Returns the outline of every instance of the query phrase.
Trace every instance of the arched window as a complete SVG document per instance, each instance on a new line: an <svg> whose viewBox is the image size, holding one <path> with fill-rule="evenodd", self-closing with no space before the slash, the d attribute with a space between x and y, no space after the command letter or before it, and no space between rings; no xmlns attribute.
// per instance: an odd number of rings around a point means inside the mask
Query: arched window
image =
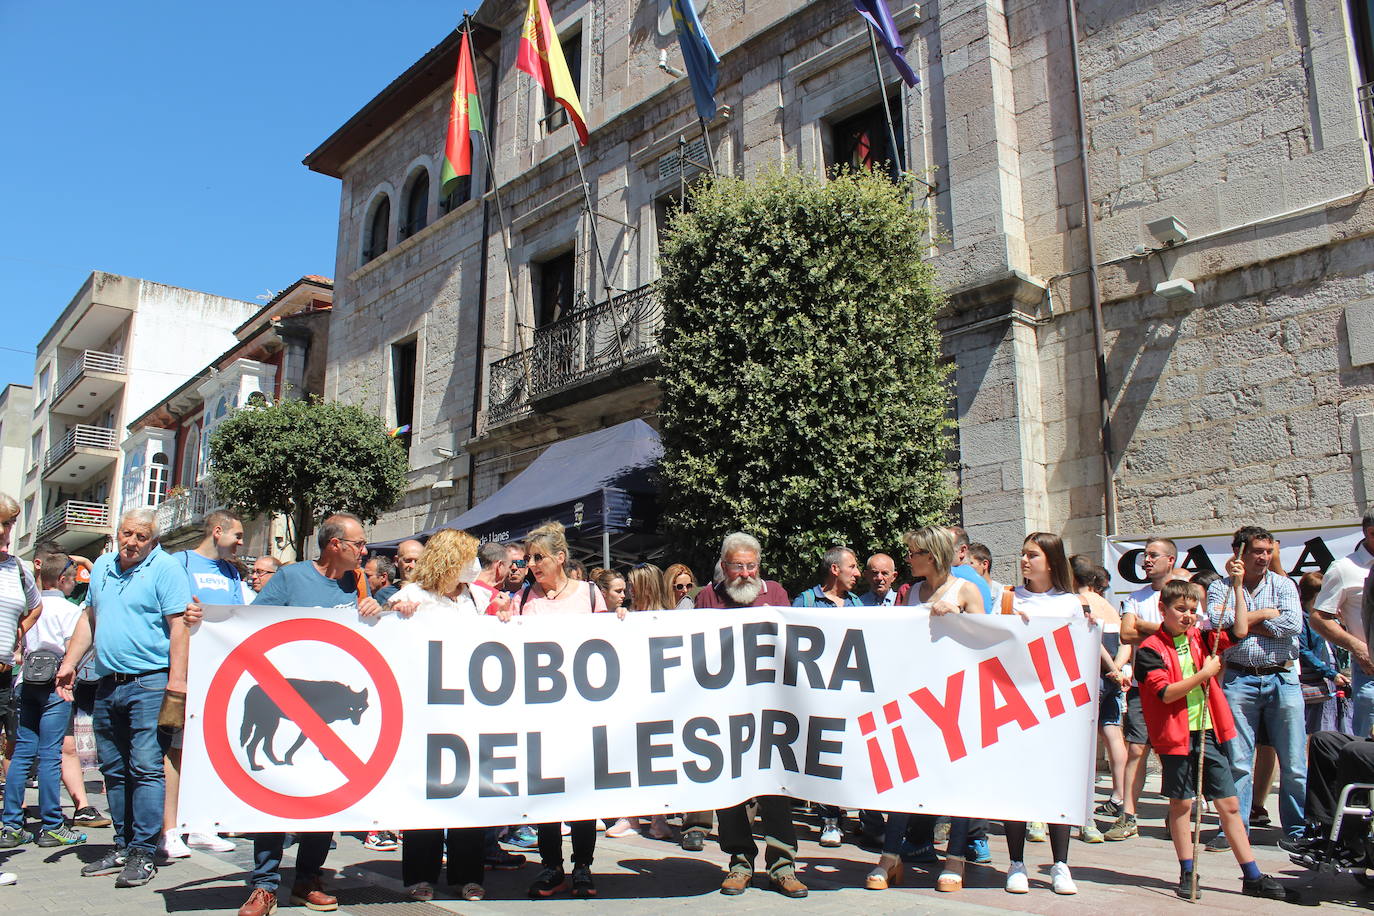
<svg viewBox="0 0 1374 916"><path fill-rule="evenodd" d="M363 262L367 263L387 251L390 216L390 198L384 195L377 203L368 224L367 235L367 242L364 248Z"/></svg>
<svg viewBox="0 0 1374 916"><path fill-rule="evenodd" d="M404 215L404 223L402 227L402 237L407 238L421 231L427 224L429 193L430 184L428 171L421 168L412 182L406 195Z"/></svg>
<svg viewBox="0 0 1374 916"><path fill-rule="evenodd" d="M187 487L195 486L199 469L200 443L200 429L199 424L193 424L189 429L183 447L183 458L180 479L180 485Z"/></svg>
<svg viewBox="0 0 1374 916"><path fill-rule="evenodd" d="M145 506L157 506L165 499L170 476L169 459L165 453L159 452L154 455L149 466Z"/></svg>

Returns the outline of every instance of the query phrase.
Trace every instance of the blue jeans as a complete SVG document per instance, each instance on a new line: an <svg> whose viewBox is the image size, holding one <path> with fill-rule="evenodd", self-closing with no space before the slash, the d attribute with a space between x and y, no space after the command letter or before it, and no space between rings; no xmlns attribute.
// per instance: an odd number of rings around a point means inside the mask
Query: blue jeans
<svg viewBox="0 0 1374 916"><path fill-rule="evenodd" d="M44 685L27 683L18 691L18 726L15 746L4 794L3 822L6 827L22 828L24 820L23 805L27 777L35 757L38 762L39 808L42 830L51 830L63 826L65 822L60 803L61 747L70 714L70 704L59 696L52 683Z"/></svg>
<svg viewBox="0 0 1374 916"><path fill-rule="evenodd" d="M285 835L281 833L254 834L254 865L249 878L249 887L275 891L280 883L280 871L284 850ZM317 833L296 833L297 847L296 867L294 883L300 884L319 877L332 841L333 832Z"/></svg>
<svg viewBox="0 0 1374 916"><path fill-rule="evenodd" d="M1357 662L1352 667L1351 678L1352 682L1351 686L1354 711L1351 734L1361 737L1368 736L1374 726L1374 675L1366 674Z"/></svg>
<svg viewBox="0 0 1374 916"><path fill-rule="evenodd" d="M165 747L157 722L167 683L167 673L149 674L120 684L110 677L102 678L97 687L93 720L93 728L114 831L116 849L143 849L151 854L155 852L162 832L165 783L163 758Z"/></svg>
<svg viewBox="0 0 1374 916"><path fill-rule="evenodd" d="M1254 675L1227 668L1223 678L1223 689L1235 719L1237 736L1228 746L1242 815L1248 828L1250 807L1253 799L1252 773L1255 750L1255 732L1262 721L1277 752L1280 778L1279 813L1284 832L1293 837L1303 832L1306 785L1306 751L1305 706L1297 676L1292 670L1280 674Z"/></svg>

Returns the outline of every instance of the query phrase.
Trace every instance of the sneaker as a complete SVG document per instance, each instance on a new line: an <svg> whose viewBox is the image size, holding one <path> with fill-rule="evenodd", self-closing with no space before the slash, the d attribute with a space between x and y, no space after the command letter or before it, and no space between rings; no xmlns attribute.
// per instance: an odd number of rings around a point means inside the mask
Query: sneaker
<svg viewBox="0 0 1374 916"><path fill-rule="evenodd" d="M567 876L561 867L544 867L538 876L528 889L528 897L533 900L547 899L567 888Z"/></svg>
<svg viewBox="0 0 1374 916"><path fill-rule="evenodd" d="M607 838L623 838L633 836L638 834L638 828L637 819L631 819L622 817L618 819L604 831Z"/></svg>
<svg viewBox="0 0 1374 916"><path fill-rule="evenodd" d="M1177 885L1175 889L1176 895L1183 899L1193 899L1192 892L1192 884L1194 872L1190 871L1182 871ZM1201 899L1201 892L1199 888L1197 899Z"/></svg>
<svg viewBox="0 0 1374 916"><path fill-rule="evenodd" d="M1014 861L1009 864L1005 886L1006 893L1023 894L1028 893L1029 889L1028 877L1024 863Z"/></svg>
<svg viewBox="0 0 1374 916"><path fill-rule="evenodd" d="M0 849L13 848L33 841L34 836L21 827L0 826Z"/></svg>
<svg viewBox="0 0 1374 916"><path fill-rule="evenodd" d="M1138 827L1136 815L1123 812L1112 825L1103 835L1105 840L1114 842L1121 841L1138 835Z"/></svg>
<svg viewBox="0 0 1374 916"><path fill-rule="evenodd" d="M434 889L431 883L423 881L411 885L406 888L406 894L412 900L422 902L428 902L432 900L434 896Z"/></svg>
<svg viewBox="0 0 1374 916"><path fill-rule="evenodd" d="M1263 874L1256 880L1242 879L1242 891L1245 895L1269 899L1296 902L1300 899L1300 893L1295 889L1286 887L1269 875Z"/></svg>
<svg viewBox="0 0 1374 916"><path fill-rule="evenodd" d="M1027 826L1026 839L1029 842L1046 842L1046 824L1043 822L1029 822Z"/></svg>
<svg viewBox="0 0 1374 916"><path fill-rule="evenodd" d="M84 877L92 877L113 874L121 871L126 863L126 852L122 849L114 849L98 860L87 864L82 867L80 873Z"/></svg>
<svg viewBox="0 0 1374 916"><path fill-rule="evenodd" d="M112 822L110 818L103 815L93 806L89 805L76 810L70 820L72 826L88 828L111 826Z"/></svg>
<svg viewBox="0 0 1374 916"><path fill-rule="evenodd" d="M36 845L40 847L54 847L75 845L85 842L88 836L84 833L77 833L64 824L56 828L42 831L36 839Z"/></svg>
<svg viewBox="0 0 1374 916"><path fill-rule="evenodd" d="M184 843L188 846L208 849L214 852L228 852L237 849L236 844L215 834L191 833L186 836Z"/></svg>
<svg viewBox="0 0 1374 916"><path fill-rule="evenodd" d="M1086 843L1100 843L1104 841L1104 836L1094 823L1090 822L1080 827L1079 834L1079 839Z"/></svg>
<svg viewBox="0 0 1374 916"><path fill-rule="evenodd" d="M191 852L183 840L181 835L176 833L166 833L160 846L158 852L165 860L171 860L191 857Z"/></svg>
<svg viewBox="0 0 1374 916"><path fill-rule="evenodd" d="M0 872L0 886L17 884L18 877L16 873Z"/></svg>
<svg viewBox="0 0 1374 916"><path fill-rule="evenodd" d="M1231 848L1229 842L1222 831L1218 830L1207 842L1204 848L1208 851L1212 852L1229 850Z"/></svg>
<svg viewBox="0 0 1374 916"><path fill-rule="evenodd" d="M398 850L399 845L394 834L389 831L374 831L368 833L363 844L364 848L372 851L387 852Z"/></svg>
<svg viewBox="0 0 1374 916"><path fill-rule="evenodd" d="M680 847L685 851L689 851L698 852L703 851L706 838L706 832L698 828L692 828L683 832L680 841Z"/></svg>
<svg viewBox="0 0 1374 916"><path fill-rule="evenodd" d="M1324 844L1324 838L1317 836L1309 836L1305 834L1280 837L1277 843L1279 847L1290 854L1307 855L1319 850Z"/></svg>
<svg viewBox="0 0 1374 916"><path fill-rule="evenodd" d="M901 856L905 861L915 863L934 863L940 861L940 857L933 844L916 845L904 840L901 849Z"/></svg>
<svg viewBox="0 0 1374 916"><path fill-rule="evenodd" d="M1266 809L1261 807L1251 809L1249 824L1250 828L1266 828L1272 825L1271 819Z"/></svg>
<svg viewBox="0 0 1374 916"><path fill-rule="evenodd" d="M819 841L819 845L823 847L834 848L842 845L842 837L840 829L838 825L838 819L830 818L824 819Z"/></svg>
<svg viewBox="0 0 1374 916"><path fill-rule="evenodd" d="M496 870L517 870L527 865L527 858L523 855L511 853L498 847L493 848L484 858L484 867Z"/></svg>
<svg viewBox="0 0 1374 916"><path fill-rule="evenodd" d="M157 868L152 853L140 848L133 848L128 850L123 868L116 879L115 886L120 888L137 887L147 884L157 873Z"/></svg>
<svg viewBox="0 0 1374 916"><path fill-rule="evenodd" d="M588 899L596 896L597 892L592 877L589 866L585 865L574 865L571 876L571 896L580 899Z"/></svg>
<svg viewBox="0 0 1374 916"><path fill-rule="evenodd" d="M1065 862L1056 862L1051 869L1052 890L1057 894L1064 895L1072 895L1077 893L1077 888L1072 879L1069 868Z"/></svg>
<svg viewBox="0 0 1374 916"><path fill-rule="evenodd" d="M517 828L506 841L507 845L525 849L532 849L538 846L537 830L533 826L525 825Z"/></svg>
<svg viewBox="0 0 1374 916"><path fill-rule="evenodd" d="M1124 811L1123 803L1119 801L1109 798L1108 800L1098 805L1094 810L1094 814L1105 818L1109 818L1115 821Z"/></svg>
<svg viewBox="0 0 1374 916"><path fill-rule="evenodd" d="M975 839L969 841L966 850L965 859L976 864L989 864L991 860L990 846L986 839Z"/></svg>

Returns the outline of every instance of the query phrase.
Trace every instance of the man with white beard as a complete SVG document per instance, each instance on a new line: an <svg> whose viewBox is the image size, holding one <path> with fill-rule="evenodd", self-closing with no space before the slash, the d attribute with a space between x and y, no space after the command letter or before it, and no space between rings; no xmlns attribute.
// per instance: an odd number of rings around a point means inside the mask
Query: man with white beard
<svg viewBox="0 0 1374 916"><path fill-rule="evenodd" d="M761 578L761 546L755 538L741 531L725 536L720 554L722 579L698 591L695 601L696 608L713 609L789 605L788 595L779 583ZM785 896L797 898L808 896L808 889L795 877L795 864L798 842L790 798L779 796L759 796L756 801L766 846L764 855L771 888ZM752 884L757 853L753 827L746 802L717 812L719 845L730 857L729 871L719 890L726 895L740 895Z"/></svg>

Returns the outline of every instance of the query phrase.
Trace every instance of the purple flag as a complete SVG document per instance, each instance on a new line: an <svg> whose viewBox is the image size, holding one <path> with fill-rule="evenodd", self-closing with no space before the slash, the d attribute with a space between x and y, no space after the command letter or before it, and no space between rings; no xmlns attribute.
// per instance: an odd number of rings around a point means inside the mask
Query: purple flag
<svg viewBox="0 0 1374 916"><path fill-rule="evenodd" d="M896 27L885 0L854 0L855 9L876 31L879 38L885 46L894 65L907 85L914 87L920 80L905 59L905 45Z"/></svg>

